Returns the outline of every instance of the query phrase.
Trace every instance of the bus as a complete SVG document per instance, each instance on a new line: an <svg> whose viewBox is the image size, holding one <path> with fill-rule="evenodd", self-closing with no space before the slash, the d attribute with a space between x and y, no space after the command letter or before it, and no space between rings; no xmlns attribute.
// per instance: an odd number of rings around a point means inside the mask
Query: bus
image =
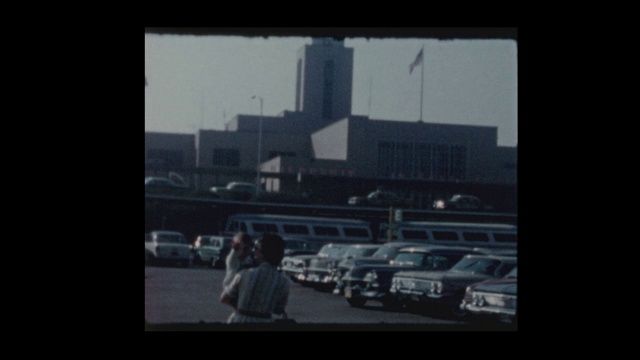
<svg viewBox="0 0 640 360"><path fill-rule="evenodd" d="M231 236L240 231L245 232L254 238L260 236L266 232L275 233L284 238L298 238L321 243L373 243L373 236L370 222L362 220L298 216L263 214L235 214L228 217L223 235Z"/></svg>
<svg viewBox="0 0 640 360"><path fill-rule="evenodd" d="M449 245L470 247L516 249L517 247L517 226L508 224L463 223L449 222L408 221L392 223L392 227L393 233L391 239L392 242L398 241L417 242L428 244ZM389 223L381 223L379 227L379 242L385 242L389 241L389 237L388 233L389 227Z"/></svg>

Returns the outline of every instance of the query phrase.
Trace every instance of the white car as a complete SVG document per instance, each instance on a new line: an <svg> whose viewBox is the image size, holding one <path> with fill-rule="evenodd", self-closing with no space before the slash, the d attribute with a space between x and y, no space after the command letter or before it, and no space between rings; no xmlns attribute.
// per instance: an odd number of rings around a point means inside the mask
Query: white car
<svg viewBox="0 0 640 360"><path fill-rule="evenodd" d="M192 254L191 247L186 238L182 233L171 231L153 231L145 235L145 265L153 265L165 262L171 262L185 266L189 266L193 255Z"/></svg>

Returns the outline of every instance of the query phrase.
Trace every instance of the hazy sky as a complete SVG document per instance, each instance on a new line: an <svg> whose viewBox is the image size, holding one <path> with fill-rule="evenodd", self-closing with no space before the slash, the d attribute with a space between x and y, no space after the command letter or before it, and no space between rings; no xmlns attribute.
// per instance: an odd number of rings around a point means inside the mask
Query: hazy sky
<svg viewBox="0 0 640 360"><path fill-rule="evenodd" d="M372 119L407 121L417 121L420 117L421 67L417 67L409 75L409 66L424 45L424 79L423 122L493 126L498 127L498 146L517 146L517 43L513 40L486 40L380 39L346 38L344 45L354 49L354 70L352 104L352 115L367 115ZM250 98L255 95L264 97L264 116L275 116L285 110L295 110L296 59L298 49L311 41L311 37L286 37L198 36L145 34L145 74L148 84L145 88L145 131L185 133L195 133L198 128L224 130L224 124L237 114L260 115L260 102Z"/></svg>

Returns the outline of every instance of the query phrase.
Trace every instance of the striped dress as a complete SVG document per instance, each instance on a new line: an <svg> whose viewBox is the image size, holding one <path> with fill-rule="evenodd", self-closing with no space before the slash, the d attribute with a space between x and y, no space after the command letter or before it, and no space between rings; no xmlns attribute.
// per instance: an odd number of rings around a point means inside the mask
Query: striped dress
<svg viewBox="0 0 640 360"><path fill-rule="evenodd" d="M223 291L231 298L233 303L237 299L237 309L256 313L271 314L276 310L283 311L287 304L290 286L290 280L285 276L276 270L278 269L266 262L264 262L257 267L243 270L236 275L228 286L225 286ZM227 323L269 322L273 322L273 318L262 318L244 315L235 310L228 319Z"/></svg>

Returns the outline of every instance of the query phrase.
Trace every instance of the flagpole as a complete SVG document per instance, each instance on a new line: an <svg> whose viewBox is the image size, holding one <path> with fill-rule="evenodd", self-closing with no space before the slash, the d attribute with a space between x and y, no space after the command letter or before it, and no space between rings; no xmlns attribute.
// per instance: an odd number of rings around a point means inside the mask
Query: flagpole
<svg viewBox="0 0 640 360"><path fill-rule="evenodd" d="M368 109L368 117L370 117L371 101L372 83L372 77L370 74L370 90L369 94Z"/></svg>
<svg viewBox="0 0 640 360"><path fill-rule="evenodd" d="M420 122L422 122L423 108L423 100L424 80L424 54L423 49L424 51L424 44L421 51L422 55L422 59L421 64L422 65L421 70L421 93L420 112Z"/></svg>

